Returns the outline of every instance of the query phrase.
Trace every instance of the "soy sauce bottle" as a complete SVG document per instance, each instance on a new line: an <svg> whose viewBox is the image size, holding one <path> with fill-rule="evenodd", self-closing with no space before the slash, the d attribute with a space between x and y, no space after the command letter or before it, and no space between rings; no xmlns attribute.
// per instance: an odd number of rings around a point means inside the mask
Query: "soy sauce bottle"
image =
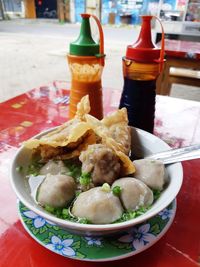
<svg viewBox="0 0 200 267"><path fill-rule="evenodd" d="M142 20L142 24L140 33L138 39L135 44L127 46L126 56L123 59L123 67L124 85L121 97L120 102L119 108L126 107L128 113L129 125L142 129L151 133L153 133L154 125L155 108L156 94L156 81L161 71L164 60L164 33L163 28L161 22L162 34L161 48L159 48L152 42L151 33L151 19L155 16L141 16Z"/></svg>

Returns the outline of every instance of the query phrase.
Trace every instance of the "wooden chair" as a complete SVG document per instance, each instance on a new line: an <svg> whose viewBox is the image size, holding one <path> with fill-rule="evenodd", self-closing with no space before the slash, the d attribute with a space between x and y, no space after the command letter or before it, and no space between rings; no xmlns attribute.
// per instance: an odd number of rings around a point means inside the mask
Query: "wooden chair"
<svg viewBox="0 0 200 267"><path fill-rule="evenodd" d="M176 64L172 64L175 62L170 61L166 62L164 68L157 82L157 94L164 95L170 95L171 87L173 83L175 83L187 85L200 87L200 61L197 69L191 69L189 64L182 65L181 62L177 66L177 61ZM189 59L188 62L190 61Z"/></svg>

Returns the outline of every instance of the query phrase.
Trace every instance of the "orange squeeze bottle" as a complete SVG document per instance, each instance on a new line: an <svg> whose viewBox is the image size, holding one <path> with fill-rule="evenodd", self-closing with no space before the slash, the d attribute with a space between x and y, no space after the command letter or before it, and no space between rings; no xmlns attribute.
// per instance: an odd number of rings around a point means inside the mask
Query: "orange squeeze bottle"
<svg viewBox="0 0 200 267"><path fill-rule="evenodd" d="M103 102L101 78L104 65L104 44L103 31L100 23L97 17L93 15L87 14L81 14L82 20L80 32L78 39L70 44L69 54L67 56L68 61L71 74L70 102L69 107L69 115L70 119L74 117L77 109L77 105L83 96L89 95L89 97L91 108L90 114L99 119L103 119ZM100 44L96 43L93 39L91 35L90 20L89 22L90 16L94 18L97 24L99 30Z"/></svg>

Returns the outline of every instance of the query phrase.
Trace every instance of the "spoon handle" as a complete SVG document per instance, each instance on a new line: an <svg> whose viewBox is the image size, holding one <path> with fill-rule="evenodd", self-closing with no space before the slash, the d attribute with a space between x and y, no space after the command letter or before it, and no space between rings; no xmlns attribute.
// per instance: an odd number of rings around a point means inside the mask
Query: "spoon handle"
<svg viewBox="0 0 200 267"><path fill-rule="evenodd" d="M189 146L175 149L171 149L166 151L151 155L145 158L151 159L160 160L165 164L168 164L188 160L200 158L200 144L196 144L196 145Z"/></svg>

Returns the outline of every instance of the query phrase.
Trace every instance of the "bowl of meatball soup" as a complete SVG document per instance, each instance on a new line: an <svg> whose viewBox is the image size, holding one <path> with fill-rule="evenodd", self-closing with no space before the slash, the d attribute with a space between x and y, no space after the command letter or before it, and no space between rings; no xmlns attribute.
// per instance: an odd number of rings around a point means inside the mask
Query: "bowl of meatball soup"
<svg viewBox="0 0 200 267"><path fill-rule="evenodd" d="M47 137L52 138L52 133L60 134L58 127L39 134L33 138L33 143L29 146L23 145L18 151L12 165L12 185L19 200L28 208L40 216L61 227L79 235L86 235L99 236L119 233L128 229L156 215L171 203L176 197L181 187L183 174L182 171L182 165L178 163L164 166L162 162L145 158L149 155L171 149L166 143L157 137L142 130L130 127L130 152L122 154L106 143L98 140L91 142L87 140L87 146L84 145L83 138L78 146L73 140L67 148L56 146L55 142L50 149L44 141ZM36 147L37 140L42 140ZM109 139L109 144L113 142ZM84 138L92 138L88 136Z"/></svg>

